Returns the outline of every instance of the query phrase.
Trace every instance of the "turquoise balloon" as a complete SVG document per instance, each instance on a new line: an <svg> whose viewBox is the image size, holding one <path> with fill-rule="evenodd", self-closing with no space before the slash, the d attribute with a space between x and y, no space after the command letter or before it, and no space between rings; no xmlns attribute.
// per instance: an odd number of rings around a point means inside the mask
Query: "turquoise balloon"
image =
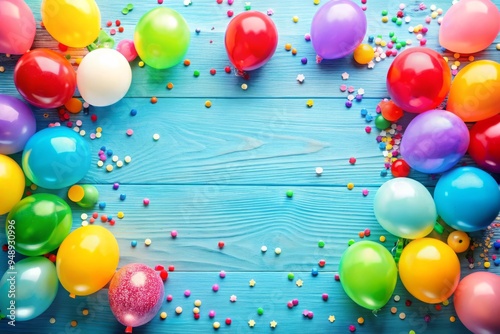
<svg viewBox="0 0 500 334"><path fill-rule="evenodd" d="M26 177L38 186L48 189L60 189L74 184L81 180L86 174L90 168L91 162L91 152L89 143L77 133L71 129L63 126L46 128L34 134L28 141L25 146L22 157L22 167Z"/></svg>
<svg viewBox="0 0 500 334"><path fill-rule="evenodd" d="M34 319L48 309L57 295L58 287L58 280L55 265L45 257L29 257L12 264L8 264L14 266L6 270L0 282L0 309L7 317L7 321L24 321Z"/></svg>
<svg viewBox="0 0 500 334"><path fill-rule="evenodd" d="M372 310L377 310L386 305L394 291L397 280L397 269L395 261L392 255L385 247L378 243L371 241L361 241L353 244L346 249L343 254L340 261L339 270L340 281L343 288L346 293L354 302L363 307Z"/></svg>
<svg viewBox="0 0 500 334"><path fill-rule="evenodd" d="M492 176L486 172L476 167L460 167L446 173L441 176L436 185L434 192L434 198L439 216L449 225L454 228L466 232L476 231L487 228L495 219L500 211L500 192L498 184Z"/></svg>
<svg viewBox="0 0 500 334"><path fill-rule="evenodd" d="M430 192L420 183L412 179L403 177L398 177L385 182L378 190L374 199L374 212L377 220L382 227L390 233L398 237L410 239L415 239L425 237L433 230L437 216L436 206Z"/></svg>
<svg viewBox="0 0 500 334"><path fill-rule="evenodd" d="M148 65L156 69L167 69L177 64L182 61L188 49L190 41L190 33L188 25L186 21L181 14L172 9L164 7L157 7L144 14L137 23L134 34L134 43L136 51L142 60Z"/></svg>
<svg viewBox="0 0 500 334"><path fill-rule="evenodd" d="M6 234L9 235L9 228L15 226L15 243L16 251L27 256L34 256L43 255L52 251L59 247L59 246L70 232L72 225L72 211L68 204L61 198L53 194L39 193L26 197L20 201L12 208L7 217L6 230Z"/></svg>

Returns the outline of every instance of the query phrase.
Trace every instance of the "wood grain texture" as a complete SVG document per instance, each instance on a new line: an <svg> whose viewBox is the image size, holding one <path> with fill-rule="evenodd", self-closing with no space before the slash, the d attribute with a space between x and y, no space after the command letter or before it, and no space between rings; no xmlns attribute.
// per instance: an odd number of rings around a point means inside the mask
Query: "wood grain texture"
<svg viewBox="0 0 500 334"><path fill-rule="evenodd" d="M230 65L224 46L224 33L229 20L227 11L242 12L246 1L236 0L232 6L212 0L200 0L187 7L180 1L165 1L165 5L177 10L186 18L191 30L191 44L186 57L192 61L190 67L180 65L161 71L138 66L138 60L132 62L133 83L125 98L110 107L90 108L89 114L71 115L71 121L81 120L93 153L90 171L81 182L95 185L106 208L83 209L72 203L73 230L81 225L81 214L96 212L116 217L120 210L126 215L113 226L105 225L116 237L120 247L120 266L134 262L175 267L164 287L174 300L161 306L169 317L163 321L156 317L148 324L134 329L134 333L213 333L212 322L220 321L220 333L348 333L349 325L355 325L359 333L469 333L459 320L450 323L450 316L456 316L452 302L438 311L434 306L419 302L408 293L399 280L394 294L402 297L399 302L392 300L376 315L352 302L334 277L338 270L341 255L350 239L360 240L358 233L368 228L371 232L370 241L386 235L385 247L391 251L396 240L378 224L373 213L373 198L377 189L392 176L383 177L384 157L375 140L380 131L361 117L360 110L364 108L374 115L377 103L387 95L385 77L392 58L377 63L374 69L356 65L350 56L317 64L311 43L304 40L318 7L311 1L251 1L252 9L264 12L270 8L279 33L278 49L272 59L262 68L251 72L249 81L223 70ZM124 327L116 321L109 307L106 288L88 297L69 298L61 285L57 297L50 308L34 321L17 322L15 328L0 320L0 333L123 333ZM102 23L119 19L125 31L114 36L116 41L133 38L134 26L144 13L158 5L156 1L137 2L128 16L120 13L128 1L99 1ZM395 15L400 1L367 1L368 35L388 37L390 31L417 44L416 35L408 32L408 25L382 24L380 12L384 9ZM0 55L0 64L5 70L0 76L0 94L19 96L12 79L17 56ZM121 159L131 155L132 162L110 172L96 166L99 150L103 145ZM344 106L348 94L339 90L340 84L365 89L364 99L349 109ZM471 234L481 244L473 253L477 271L485 237L500 239L499 228ZM34 109L39 130L58 120L57 110ZM45 47L57 50L57 44L44 29L38 28L33 48ZM406 6L414 25L421 23L430 12L417 10L420 1L412 1ZM439 50L437 21L433 20L426 35L428 47ZM413 172L410 176L426 185L431 192L439 177ZM500 61L500 55L493 45L475 58ZM67 53L72 63L86 54L87 50L70 48ZM195 299L202 300L200 320L193 320L192 310ZM27 0L39 23L41 0ZM464 255L460 254L462 277L472 272ZM89 136L98 126L103 128L102 138L90 140ZM298 49L296 57L284 50L285 42ZM446 11L452 2L439 0L435 4ZM288 310L286 303L296 297L299 301L298 306ZM8 266L4 255L0 255L0 273ZM301 315L304 310L314 311L313 320ZM6 240L3 222L0 229L0 244ZM67 200L66 189L52 191ZM414 116L407 114L400 124L406 125ZM301 85L296 79L298 74L304 74L306 79ZM324 167L322 176L316 176L315 167ZM160 98L157 104L150 104L151 95ZM179 316L174 313L178 305L185 310ZM274 330L268 325L273 319L279 323ZM357 157L356 165L348 164L349 157ZM152 202L146 207L141 203L146 196ZM341 80L342 72L349 72L349 80ZM311 275L312 267L320 269L317 277ZM209 310L217 311L214 320L208 317ZM247 326L250 319L257 321L254 329ZM217 294L211 290L214 283L221 287ZM264 316L257 315L257 307L264 307ZM169 81L175 85L171 91L164 88ZM312 109L305 106L309 99L315 101ZM345 187L350 181L356 185L352 191ZM320 259L327 261L324 268L317 267ZM357 318L363 316L365 325L357 325ZM192 292L188 299L182 295L187 288ZM149 248L143 244L146 238L153 240ZM96 114L99 120L91 123L90 114ZM489 270L499 275L500 268L493 266ZM228 274L223 280L218 275L222 269ZM374 127L371 134L364 132L367 125ZM118 191L111 188L114 182L121 183ZM296 274L293 281L286 279L289 272ZM304 281L302 288L295 285L297 278ZM231 295L238 296L235 304L228 301ZM323 249L318 247L319 239L327 243ZM227 317L233 319L230 326L223 324ZM203 105L208 99L213 103L210 109ZM472 164L467 155L460 163ZM179 232L175 239L170 236L172 229ZM330 296L326 302L320 297L324 292ZM282 248L280 256L273 253L276 247ZM128 195L125 201L118 200L121 193ZM197 79L193 75L194 69L202 73ZM131 108L139 112L134 118L130 114ZM295 192L292 198L285 196L288 190ZM293 15L299 16L299 23L292 22ZM125 135L128 128L135 132L132 136ZM160 134L160 140L153 141L153 134ZM497 250L491 249L488 253L500 256ZM331 314L337 319L332 323L327 319ZM226 243L223 249L218 248L218 241ZM257 281L254 287L248 286L251 279ZM397 313L391 314L390 307L397 307ZM89 316L82 315L83 309L89 309ZM303 57L308 59L307 65L300 64ZM240 89L243 82L249 86L247 90ZM362 194L363 188L370 192L365 198ZM269 248L264 254L260 249L263 245ZM139 242L135 248L130 245L132 240ZM74 328L70 323L73 319L79 323ZM213 76L208 72L213 68L218 72ZM461 56L462 67L468 58ZM430 314L431 322L423 321ZM48 323L53 316L56 324Z"/></svg>

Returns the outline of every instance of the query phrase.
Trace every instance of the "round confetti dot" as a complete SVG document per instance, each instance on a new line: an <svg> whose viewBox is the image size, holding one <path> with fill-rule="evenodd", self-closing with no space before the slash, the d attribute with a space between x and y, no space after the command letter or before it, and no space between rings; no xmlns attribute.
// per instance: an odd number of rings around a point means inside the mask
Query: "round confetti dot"
<svg viewBox="0 0 500 334"><path fill-rule="evenodd" d="M158 102L158 98L156 96L152 96L154 97L151 97L150 101L152 104L156 104Z"/></svg>
<svg viewBox="0 0 500 334"><path fill-rule="evenodd" d="M216 314L217 313L213 310L210 310L208 314L208 315L210 318L214 318Z"/></svg>
<svg viewBox="0 0 500 334"><path fill-rule="evenodd" d="M144 198L143 200L143 204L144 206L148 206L150 204L150 200L148 198Z"/></svg>
<svg viewBox="0 0 500 334"><path fill-rule="evenodd" d="M276 249L275 247L275 253L276 255L280 255L282 251L281 248L277 247Z"/></svg>
<svg viewBox="0 0 500 334"><path fill-rule="evenodd" d="M146 238L144 242L146 246L150 246L152 242L151 239L148 238L147 240Z"/></svg>
<svg viewBox="0 0 500 334"><path fill-rule="evenodd" d="M406 314L403 312L402 311L399 315L399 317L402 321L403 320L406 318Z"/></svg>
<svg viewBox="0 0 500 334"><path fill-rule="evenodd" d="M194 301L194 305L197 307L200 307L202 304L201 300L198 299Z"/></svg>
<svg viewBox="0 0 500 334"><path fill-rule="evenodd" d="M153 140L158 141L160 139L160 135L155 133L153 136Z"/></svg>
<svg viewBox="0 0 500 334"><path fill-rule="evenodd" d="M456 317L454 316L450 316L449 321L451 322L455 322L456 321Z"/></svg>
<svg viewBox="0 0 500 334"><path fill-rule="evenodd" d="M195 77L199 77L200 73L200 71L196 70L193 72L193 76Z"/></svg>
<svg viewBox="0 0 500 334"><path fill-rule="evenodd" d="M355 332L356 331L356 327L353 325L349 325L349 331L351 332Z"/></svg>
<svg viewBox="0 0 500 334"><path fill-rule="evenodd" d="M120 211L120 212L117 213L117 217L120 219L123 219L124 217L124 213Z"/></svg>
<svg viewBox="0 0 500 334"><path fill-rule="evenodd" d="M354 184L352 183L348 183L347 185L347 189L350 190L352 190L354 188Z"/></svg>
<svg viewBox="0 0 500 334"><path fill-rule="evenodd" d="M113 171L114 167L112 165L108 164L106 167L106 171L109 172Z"/></svg>
<svg viewBox="0 0 500 334"><path fill-rule="evenodd" d="M289 43L286 43L285 45L285 49L286 51L290 51L292 47L293 46Z"/></svg>
<svg viewBox="0 0 500 334"><path fill-rule="evenodd" d="M174 86L173 83L169 82L168 84L167 82L166 88L169 90L173 89Z"/></svg>
<svg viewBox="0 0 500 334"><path fill-rule="evenodd" d="M78 323L77 322L76 320L72 320L70 323L71 327L76 327Z"/></svg>
<svg viewBox="0 0 500 334"><path fill-rule="evenodd" d="M316 175L321 176L323 172L324 171L322 167L316 167L315 171L316 173Z"/></svg>
<svg viewBox="0 0 500 334"><path fill-rule="evenodd" d="M131 162L132 160L130 156L125 156L124 160L127 164Z"/></svg>
<svg viewBox="0 0 500 334"><path fill-rule="evenodd" d="M223 270L221 270L219 274L219 277L223 279L224 278L226 277L226 272Z"/></svg>
<svg viewBox="0 0 500 334"><path fill-rule="evenodd" d="M56 323L56 319L52 317L52 318L49 319L49 323L53 324Z"/></svg>
<svg viewBox="0 0 500 334"><path fill-rule="evenodd" d="M163 311L163 312L160 313L160 319L164 320L165 319L167 318L167 313Z"/></svg>
<svg viewBox="0 0 500 334"><path fill-rule="evenodd" d="M132 240L131 242L131 246L134 247L138 246L137 245L137 241L136 240Z"/></svg>
<svg viewBox="0 0 500 334"><path fill-rule="evenodd" d="M212 290L215 292L219 291L219 285L218 284L214 284L212 287Z"/></svg>
<svg viewBox="0 0 500 334"><path fill-rule="evenodd" d="M263 253L267 252L267 246L261 246L261 252Z"/></svg>
<svg viewBox="0 0 500 334"><path fill-rule="evenodd" d="M323 248L325 246L325 242L322 240L321 239L318 243L318 247L321 248Z"/></svg>
<svg viewBox="0 0 500 334"><path fill-rule="evenodd" d="M248 85L245 83L244 82L241 86L242 91L243 90L247 90L248 89Z"/></svg>
<svg viewBox="0 0 500 334"><path fill-rule="evenodd" d="M359 317L357 320L358 324L362 325L363 323L364 325L364 318L363 317Z"/></svg>
<svg viewBox="0 0 500 334"><path fill-rule="evenodd" d="M215 329L219 329L221 325L220 324L219 322L214 322L213 325L214 330Z"/></svg>
<svg viewBox="0 0 500 334"><path fill-rule="evenodd" d="M287 277L288 277L289 280L293 280L295 276L293 273L288 273Z"/></svg>
<svg viewBox="0 0 500 334"><path fill-rule="evenodd" d="M179 306L178 305L175 309L176 314L181 314L183 310L182 307Z"/></svg>
<svg viewBox="0 0 500 334"><path fill-rule="evenodd" d="M299 17L297 16L293 16L292 20L295 24L296 23L299 21Z"/></svg>
<svg viewBox="0 0 500 334"><path fill-rule="evenodd" d="M397 308L395 307L391 307L390 311L393 315L394 314L397 312Z"/></svg>
<svg viewBox="0 0 500 334"><path fill-rule="evenodd" d="M210 108L212 105L211 101L207 100L205 103L205 107L208 108Z"/></svg>
<svg viewBox="0 0 500 334"><path fill-rule="evenodd" d="M292 190L288 190L287 192L286 190L286 195L288 198L292 198L294 193L293 192Z"/></svg>

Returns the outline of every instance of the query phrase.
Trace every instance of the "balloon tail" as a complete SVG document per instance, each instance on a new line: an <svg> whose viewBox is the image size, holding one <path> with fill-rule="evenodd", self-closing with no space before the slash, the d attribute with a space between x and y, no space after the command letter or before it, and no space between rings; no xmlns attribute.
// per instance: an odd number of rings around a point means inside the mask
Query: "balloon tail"
<svg viewBox="0 0 500 334"><path fill-rule="evenodd" d="M69 297L74 299L75 298L76 298L75 294L71 293L70 292Z"/></svg>
<svg viewBox="0 0 500 334"><path fill-rule="evenodd" d="M131 326L127 326L125 330L125 333L132 333L132 327Z"/></svg>
<svg viewBox="0 0 500 334"><path fill-rule="evenodd" d="M249 78L249 74L246 72L242 70L236 69L235 70L235 75L238 76L242 77L243 79L248 80Z"/></svg>
<svg viewBox="0 0 500 334"><path fill-rule="evenodd" d="M319 64L322 62L323 58L321 56L317 55L316 56L316 63Z"/></svg>
<svg viewBox="0 0 500 334"><path fill-rule="evenodd" d="M379 309L375 309L377 310L372 310L372 314L376 317L378 317L378 312L381 310Z"/></svg>

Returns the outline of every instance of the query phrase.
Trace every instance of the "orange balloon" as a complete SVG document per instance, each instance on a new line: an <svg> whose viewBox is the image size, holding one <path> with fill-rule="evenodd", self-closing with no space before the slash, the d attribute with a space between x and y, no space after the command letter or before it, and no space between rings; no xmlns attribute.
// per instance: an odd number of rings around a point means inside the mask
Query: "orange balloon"
<svg viewBox="0 0 500 334"><path fill-rule="evenodd" d="M70 292L70 296L83 296L91 294L101 289L108 283L115 273L119 260L119 246L113 234L104 227L95 225L88 225L77 229L70 233L64 240L60 246L57 254L56 263L56 267L59 280L65 289Z"/></svg>
<svg viewBox="0 0 500 334"><path fill-rule="evenodd" d="M500 91L500 64L494 61L488 60L479 60L469 64L459 71L451 85L446 109L454 113L458 116L465 122L474 122L486 119L492 117L500 112L500 94L497 93Z"/></svg>
<svg viewBox="0 0 500 334"><path fill-rule="evenodd" d="M460 278L460 263L456 254L452 248L445 243L437 239L429 238L422 238L411 241L402 251L399 262L399 272L401 280L406 289L416 298L423 302L431 304L440 303L449 298L453 293L458 285Z"/></svg>
<svg viewBox="0 0 500 334"><path fill-rule="evenodd" d="M460 253L464 252L469 248L470 242L470 238L466 232L460 231L454 231L449 234L449 235L447 239L447 243L456 253Z"/></svg>

